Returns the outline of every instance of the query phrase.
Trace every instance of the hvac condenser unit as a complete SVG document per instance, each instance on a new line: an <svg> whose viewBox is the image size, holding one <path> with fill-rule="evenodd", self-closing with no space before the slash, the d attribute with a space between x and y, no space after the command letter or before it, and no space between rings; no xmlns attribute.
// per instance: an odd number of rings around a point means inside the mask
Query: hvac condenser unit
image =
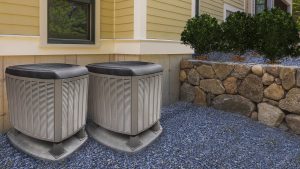
<svg viewBox="0 0 300 169"><path fill-rule="evenodd" d="M88 84L88 70L84 67L66 64L31 64L29 65L21 65L8 67L6 70L6 81L8 101L10 116L10 121L13 127L8 133L8 137L12 144L18 148L31 155L42 159L53 160L61 160L69 155L77 149L88 139L84 129L86 123Z"/></svg>
<svg viewBox="0 0 300 169"><path fill-rule="evenodd" d="M88 133L99 142L105 145L118 150L128 152L135 152L140 150L145 147L157 138L161 134L162 129L159 123L162 92L162 82L163 70L160 65L146 62L139 62L131 61L129 62L116 62L93 64L88 65L87 67L90 73L89 95L88 114L89 118L92 122L87 128Z"/></svg>

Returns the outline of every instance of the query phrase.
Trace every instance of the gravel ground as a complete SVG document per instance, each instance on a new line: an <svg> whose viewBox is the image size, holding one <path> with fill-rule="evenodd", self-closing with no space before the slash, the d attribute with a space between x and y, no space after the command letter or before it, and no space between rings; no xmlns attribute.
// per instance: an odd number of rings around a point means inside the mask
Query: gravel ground
<svg viewBox="0 0 300 169"><path fill-rule="evenodd" d="M249 51L244 54L240 56L246 59L242 62L245 63L252 63L261 64L265 64L270 60L263 58L265 57L261 56L253 51ZM230 53L216 52L212 52L208 54L207 53L208 59L209 60L213 61L228 62L232 62L232 57L236 55L237 54ZM300 66L300 56L298 57L285 57L279 60L278 62L283 65L290 66Z"/></svg>
<svg viewBox="0 0 300 169"><path fill-rule="evenodd" d="M34 159L18 151L10 145L5 135L0 135L0 168L101 168L205 168L249 168L258 169L262 168L271 169L300 168L300 137L283 131L277 128L271 128L242 116L236 114L219 111L209 108L201 108L185 103L179 103L163 108L161 121L164 131L162 135L156 142L140 153L133 155L128 155L113 151L97 143L92 138L78 151L69 158L64 161L58 163L46 162Z"/></svg>

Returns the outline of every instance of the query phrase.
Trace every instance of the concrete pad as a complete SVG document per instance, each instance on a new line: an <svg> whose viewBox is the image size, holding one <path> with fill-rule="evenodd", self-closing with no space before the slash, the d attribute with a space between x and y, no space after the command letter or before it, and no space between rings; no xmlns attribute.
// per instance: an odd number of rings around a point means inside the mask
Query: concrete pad
<svg viewBox="0 0 300 169"><path fill-rule="evenodd" d="M25 135L21 133L14 129L11 129L7 134L8 138L12 144L13 145L18 149L30 155L39 159L46 160L54 161L58 161L62 160L70 155L78 149L87 141L88 137L85 131L85 137L81 138L80 138L75 135L60 143L59 144L60 148L61 146L61 151L63 154L58 155L54 155L49 152L53 152L53 143L39 140L33 138Z"/></svg>
<svg viewBox="0 0 300 169"><path fill-rule="evenodd" d="M115 150L123 152L132 153L136 153L142 150L152 143L153 141L159 137L162 132L162 128L163 127L159 126L159 130L155 131L150 129L136 136L132 136L116 133L105 129L91 122L90 121L87 125L87 131L90 136L100 143ZM136 143L132 143L133 140ZM129 146L131 145L137 145L135 146Z"/></svg>

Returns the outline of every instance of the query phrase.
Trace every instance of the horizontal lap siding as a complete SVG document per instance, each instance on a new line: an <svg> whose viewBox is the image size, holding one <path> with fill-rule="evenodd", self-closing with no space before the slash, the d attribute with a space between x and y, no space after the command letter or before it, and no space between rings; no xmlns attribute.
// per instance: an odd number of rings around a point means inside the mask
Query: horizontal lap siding
<svg viewBox="0 0 300 169"><path fill-rule="evenodd" d="M240 9L244 11L245 6L244 5L244 0L225 0L225 3L232 6Z"/></svg>
<svg viewBox="0 0 300 169"><path fill-rule="evenodd" d="M147 9L147 39L161 39L176 40L180 40L180 35L185 25L187 20L191 18L191 9L192 5L190 0L148 0Z"/></svg>
<svg viewBox="0 0 300 169"><path fill-rule="evenodd" d="M114 1L112 0L101 0L100 8L101 6L100 15L101 15L100 20L101 25L100 28L101 32L100 35L102 39L110 39L114 38Z"/></svg>
<svg viewBox="0 0 300 169"><path fill-rule="evenodd" d="M115 38L118 39L128 39L133 38L134 28L134 0L115 0Z"/></svg>
<svg viewBox="0 0 300 169"><path fill-rule="evenodd" d="M220 0L201 0L200 5L200 13L203 14L205 13L211 15L211 16L216 18L221 21L222 19L223 21L223 16L224 2Z"/></svg>
<svg viewBox="0 0 300 169"><path fill-rule="evenodd" d="M200 12L201 14L205 13L210 15L216 18L220 21L223 21L224 11L224 3L225 3L234 7L238 8L242 10L244 10L244 0L201 0L200 3Z"/></svg>
<svg viewBox="0 0 300 169"><path fill-rule="evenodd" d="M28 0L24 1L20 0L0 0L0 34L19 35L39 35L39 0Z"/></svg>

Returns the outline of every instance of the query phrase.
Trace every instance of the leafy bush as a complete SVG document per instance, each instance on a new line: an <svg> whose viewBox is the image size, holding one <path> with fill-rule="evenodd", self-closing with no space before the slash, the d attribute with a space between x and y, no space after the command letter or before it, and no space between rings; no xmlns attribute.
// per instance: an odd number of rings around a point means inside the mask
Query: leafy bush
<svg viewBox="0 0 300 169"><path fill-rule="evenodd" d="M186 25L184 30L181 35L181 41L185 44L189 45L194 49L196 54L204 54L218 49L220 40L221 38L221 29L216 18L210 17L212 16L205 14L200 15L202 16L197 16L188 20L187 25Z"/></svg>
<svg viewBox="0 0 300 169"><path fill-rule="evenodd" d="M243 12L238 12L231 14L226 20L226 21L221 24L222 31L223 29L222 46L223 50L233 52L239 52L240 54L244 53L247 49L253 49L255 41L255 23L253 17Z"/></svg>
<svg viewBox="0 0 300 169"><path fill-rule="evenodd" d="M296 21L297 27L299 32L300 30L300 17L298 17L298 19Z"/></svg>
<svg viewBox="0 0 300 169"><path fill-rule="evenodd" d="M273 9L270 11L265 11L255 16L255 20L257 27L257 31L256 50L259 52L264 54L266 58L273 62L287 55L290 55L294 53L297 45L299 41L299 38L297 29L296 24L291 15L279 9Z"/></svg>

